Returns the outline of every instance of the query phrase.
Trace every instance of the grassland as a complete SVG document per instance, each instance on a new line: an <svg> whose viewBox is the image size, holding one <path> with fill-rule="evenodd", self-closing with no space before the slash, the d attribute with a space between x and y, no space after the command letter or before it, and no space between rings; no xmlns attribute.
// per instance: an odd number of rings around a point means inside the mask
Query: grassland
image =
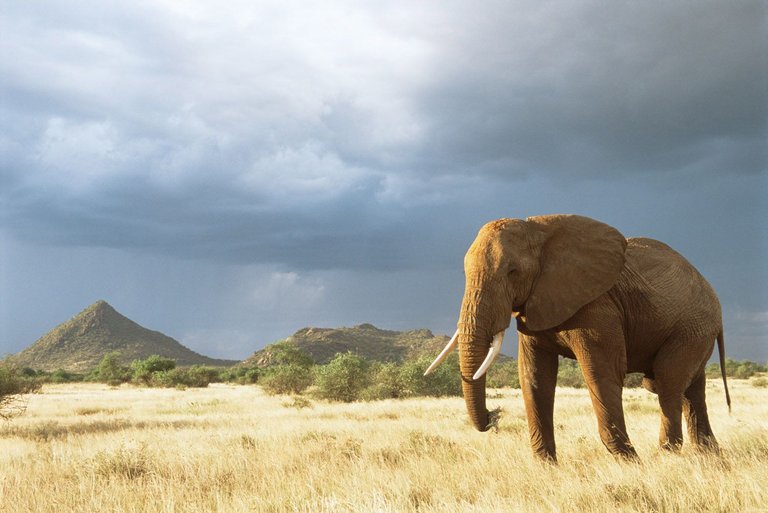
<svg viewBox="0 0 768 513"><path fill-rule="evenodd" d="M125 386L115 389L92 384L46 386L41 394L29 396L27 414L0 425L0 511L49 513L84 512L503 512L514 511L611 512L763 511L768 501L765 473L768 462L768 389L752 387L747 380L732 380L733 413L728 415L720 384L713 380L707 385L713 428L723 448L722 455L700 454L687 446L679 456L657 450L658 412L655 396L642 390L625 390L625 408L631 435L643 462L627 463L615 460L601 446L586 391L573 389L558 389L555 417L560 465L538 463L530 454L522 402L518 389L492 392L488 403L505 408L498 432L477 433L468 425L461 398L397 400L343 404L265 395L258 387L217 385L204 389L148 389Z"/></svg>

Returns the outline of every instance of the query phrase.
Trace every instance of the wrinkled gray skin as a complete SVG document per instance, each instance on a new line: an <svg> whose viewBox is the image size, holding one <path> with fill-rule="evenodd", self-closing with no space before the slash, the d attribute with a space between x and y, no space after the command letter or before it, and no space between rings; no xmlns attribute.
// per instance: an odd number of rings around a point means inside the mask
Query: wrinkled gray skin
<svg viewBox="0 0 768 513"><path fill-rule="evenodd" d="M644 238L625 239L615 228L582 216L553 215L518 219L501 219L484 225L465 256L466 286L458 324L458 341L465 403L475 428L484 432L490 425L485 399L485 378L471 379L486 356L493 335L506 329L515 316L519 338L519 371L533 452L544 459L557 460L552 417L559 355L576 359L580 364L598 422L600 438L610 453L632 458L637 455L627 434L622 405L622 386L626 372L643 372L643 386L658 395L661 412L660 446L674 451L682 445L681 415L685 414L690 440L699 447L718 448L709 423L705 399L705 367L717 338L722 364L723 357L721 308L714 290L692 265L664 243Z"/></svg>

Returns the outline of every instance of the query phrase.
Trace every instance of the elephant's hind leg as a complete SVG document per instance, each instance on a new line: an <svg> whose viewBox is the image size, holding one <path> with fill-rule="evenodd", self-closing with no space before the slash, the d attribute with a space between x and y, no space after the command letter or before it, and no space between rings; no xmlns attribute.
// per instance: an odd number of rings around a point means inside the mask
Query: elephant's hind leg
<svg viewBox="0 0 768 513"><path fill-rule="evenodd" d="M653 383L659 401L661 412L661 424L659 438L660 448L678 452L683 443L682 427L683 395L690 386L693 377L698 371L700 362L689 362L689 357L686 350L686 344L678 340L667 343L657 354L653 367L654 378Z"/></svg>
<svg viewBox="0 0 768 513"><path fill-rule="evenodd" d="M703 370L695 377L690 385L686 390L684 394L683 405L683 409L686 419L689 436L693 444L702 448L717 451L718 445L709 422L705 398L706 377Z"/></svg>
<svg viewBox="0 0 768 513"><path fill-rule="evenodd" d="M682 394L671 391L664 393L659 393L659 402L661 410L661 427L659 437L659 443L661 448L673 451L679 451L683 443L681 414L682 416Z"/></svg>
<svg viewBox="0 0 768 513"><path fill-rule="evenodd" d="M712 351L712 340L715 336L705 337L700 334L682 333L669 340L657 353L653 366L654 382L659 398L661 417L660 444L662 448L676 450L682 446L682 413L685 412L690 438L695 445L706 447L718 447L708 421L705 399L705 389L706 381L704 371L705 365Z"/></svg>

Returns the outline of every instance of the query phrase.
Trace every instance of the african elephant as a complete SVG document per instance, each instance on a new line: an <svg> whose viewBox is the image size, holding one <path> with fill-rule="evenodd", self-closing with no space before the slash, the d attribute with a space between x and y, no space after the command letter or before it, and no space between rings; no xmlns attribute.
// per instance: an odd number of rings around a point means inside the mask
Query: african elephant
<svg viewBox="0 0 768 513"><path fill-rule="evenodd" d="M428 370L428 374L458 344L463 392L468 413L476 429L484 432L495 422L495 415L485 408L485 373L500 351L503 336L513 316L516 320L519 342L519 373L533 452L544 459L556 461L553 410L559 355L579 361L596 415L601 441L611 453L631 458L638 457L627 435L622 404L623 379L628 372L644 372L643 387L658 395L661 412L660 446L675 450L682 445L681 414L685 413L690 439L698 446L717 449L717 443L710 427L705 400L705 367L717 338L721 369L725 358L720 304L712 287L686 259L665 244L648 238L625 238L618 230L590 218L574 215L551 215L516 219L499 219L483 226L464 258L466 284L456 334ZM729 410L730 402L724 370L722 374Z"/></svg>

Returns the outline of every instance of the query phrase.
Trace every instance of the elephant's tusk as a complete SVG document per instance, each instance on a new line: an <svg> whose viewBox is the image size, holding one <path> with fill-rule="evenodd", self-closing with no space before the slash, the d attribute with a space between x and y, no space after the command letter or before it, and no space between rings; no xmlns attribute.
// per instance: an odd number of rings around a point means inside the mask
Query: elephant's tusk
<svg viewBox="0 0 768 513"><path fill-rule="evenodd" d="M491 343L487 356L475 374L472 379L476 380L482 377L493 363L500 353L505 332L504 330L495 335Z"/></svg>
<svg viewBox="0 0 768 513"><path fill-rule="evenodd" d="M428 375L454 350L457 344L459 331L457 328L457 330L446 346L434 361L427 369L424 374L424 376Z"/></svg>

